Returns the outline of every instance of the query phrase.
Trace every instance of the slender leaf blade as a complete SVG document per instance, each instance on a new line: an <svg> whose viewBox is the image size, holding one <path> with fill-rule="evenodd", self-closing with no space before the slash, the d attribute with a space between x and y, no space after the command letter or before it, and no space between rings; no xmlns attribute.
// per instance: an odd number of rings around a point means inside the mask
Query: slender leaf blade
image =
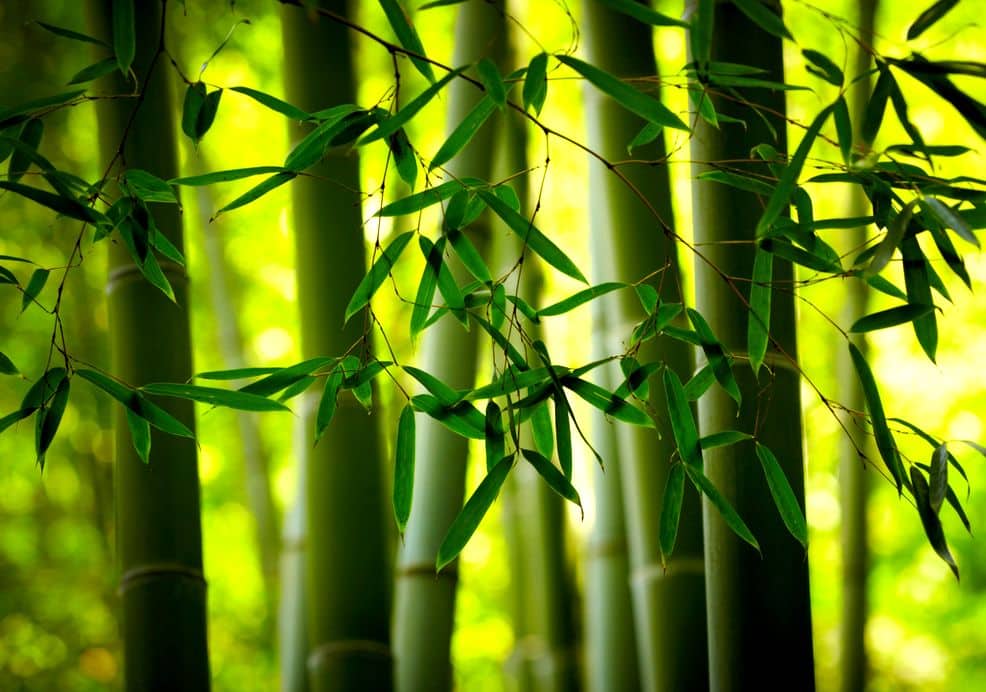
<svg viewBox="0 0 986 692"><path fill-rule="evenodd" d="M663 494L659 526L659 542L662 559L662 564L665 568L673 553L676 540L684 494L685 469L683 463L673 463L670 468Z"/></svg>
<svg viewBox="0 0 986 692"><path fill-rule="evenodd" d="M413 406L406 404L400 414L395 445L395 463L393 497L393 506L399 531L402 535L406 528L412 505L415 461L415 422Z"/></svg>
<svg viewBox="0 0 986 692"><path fill-rule="evenodd" d="M808 545L808 530L804 513L786 475L771 450L758 442L756 446L756 451L762 467L769 489L782 520L790 533L807 549Z"/></svg>
<svg viewBox="0 0 986 692"><path fill-rule="evenodd" d="M704 474L699 466L688 464L683 464L685 472L695 486L710 502L718 511L729 528L740 538L760 552L760 545L744 521L728 501Z"/></svg>
<svg viewBox="0 0 986 692"><path fill-rule="evenodd" d="M486 475L451 525L439 549L436 560L436 571L439 571L450 563L456 558L472 536L497 496L513 464L513 456L505 456Z"/></svg>

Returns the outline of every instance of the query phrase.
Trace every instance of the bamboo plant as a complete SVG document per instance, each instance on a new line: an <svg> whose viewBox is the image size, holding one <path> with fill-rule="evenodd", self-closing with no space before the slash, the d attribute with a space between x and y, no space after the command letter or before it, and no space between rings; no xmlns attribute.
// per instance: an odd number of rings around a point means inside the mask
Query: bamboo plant
<svg viewBox="0 0 986 692"><path fill-rule="evenodd" d="M771 343L757 381L747 357L750 281L728 283L724 277L753 277L755 251L754 232L764 211L762 201L753 193L710 180L693 181L693 215L696 241L704 258L695 261L696 305L722 347L733 356L732 369L742 401L740 407L724 387L713 386L698 402L698 426L702 435L733 429L756 436L757 449L751 441L704 451L705 475L735 509L759 544L759 552L739 538L707 496L703 501L709 644L710 684L714 690L747 690L781 678L791 689L812 690L814 686L807 552L784 527L761 468L764 447L778 460L800 506L804 508L804 476L796 345L794 298L790 290L793 274L790 263L773 258L771 311L769 317ZM765 142L781 152L786 151L784 95L782 91L738 89L728 99L696 82L696 103L707 97L717 112L743 120L746 127L721 120L718 128L697 117L691 142L693 179L713 169L709 162L729 162L730 170L748 176L772 175L768 167L751 159L752 148ZM693 55L701 71L708 62L739 63L763 69L765 79L783 82L781 39L764 31L732 3L693 3L692 47L705 54ZM744 102L757 105L758 113L753 113ZM705 40L696 31L707 31Z"/></svg>
<svg viewBox="0 0 986 692"><path fill-rule="evenodd" d="M203 575L197 456L193 439L150 431L150 461L143 462L131 436L130 426L148 431L126 408L117 407L114 421L117 555L120 572L121 628L124 651L124 678L126 690L209 690L210 680L206 635L206 583ZM120 18L119 3L93 0L89 7L97 35L113 37L121 64L132 56L131 68L142 98L102 100L97 106L102 163L116 176L128 169L144 169L165 180L176 176L177 170L170 78L159 51L163 20L160 1L148 0L135 1L132 16ZM184 268L175 262L161 260L160 268L173 290L174 301L146 280L124 241L110 246L107 287L112 371L122 382L136 386L154 382L184 382L192 373L187 280ZM175 204L152 204L148 209L158 230L179 252L183 246L180 213ZM173 400L161 405L191 430L193 426L193 403ZM101 83L109 93L131 93L135 85L116 72ZM128 55L126 45L136 46Z"/></svg>
<svg viewBox="0 0 986 692"><path fill-rule="evenodd" d="M392 676L390 641L391 563L383 474L384 462L376 415L370 415L347 391L339 394L334 417L313 451L304 455L307 496L307 536L308 666L311 688L315 692L390 688ZM293 221L303 357L310 358L351 353L365 360L372 353L361 319L344 320L345 309L365 270L358 158L349 148L329 148L311 176L299 177L292 185ZM287 6L282 14L286 94L289 101L308 112L356 101L350 30L337 22ZM349 2L330 0L318 5L345 17L352 11ZM293 142L308 133L307 125L295 124L289 133ZM315 432L313 407L305 409L308 431Z"/></svg>

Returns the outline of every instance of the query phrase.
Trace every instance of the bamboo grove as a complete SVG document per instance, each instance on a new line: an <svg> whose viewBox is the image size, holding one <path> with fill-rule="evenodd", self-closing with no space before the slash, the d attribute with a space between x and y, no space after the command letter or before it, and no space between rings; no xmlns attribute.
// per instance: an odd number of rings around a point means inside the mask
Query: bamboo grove
<svg viewBox="0 0 986 692"><path fill-rule="evenodd" d="M210 690L194 403L268 416L297 415L297 501L285 520L281 574L275 576L277 521L268 478L250 490L260 538L267 601L279 611L282 690L451 690L459 556L495 503L502 505L513 596L514 649L507 667L514 690L747 690L781 678L798 691L815 688L802 421L804 393L822 402L843 429L847 513L843 689L861 689L865 679L865 488L873 477L896 488L901 516L918 517L932 551L959 578L941 518L950 513L971 531L958 480L968 483L957 445L915 424L882 395L865 334L907 328L933 363L951 282L974 287L962 253L977 250L986 220L986 180L938 174L940 164L968 155L980 142L928 143L912 119L911 81L986 139L986 107L966 89L986 77L984 64L873 50L875 0L848 20L817 12L845 40L850 60L797 41L777 2L689 0L680 18L633 0L583 0L570 51L524 53L523 27L506 0L439 0L413 9L396 1L280 0L283 94L204 80L205 70L237 36L232 30L195 75L169 33L193 1L90 0L86 26L35 25L54 39L84 44L92 61L78 66L68 88L0 110L1 205L17 200L56 218L66 256L55 265L32 256L0 255L0 284L49 323L43 369L28 373L0 352L0 368L23 398L0 422L5 436L32 430L38 466L62 463L49 451L77 391L88 388L112 407L119 614L126 690ZM282 185L289 189L302 360L279 368L245 364L234 326L223 346L229 369L194 373L183 208L195 194L214 207L208 222L233 222ZM232 98L278 118L289 137L283 158L231 169L216 160L195 171L178 168L179 137L196 146L220 129ZM551 151L564 146L587 158L590 263L575 261L541 211ZM837 394L821 390L799 356L797 318L801 290L838 279L847 309L829 324L842 367ZM110 360L92 363L66 335L66 322L81 319L71 277L94 253L106 253ZM43 152L51 118L92 101L100 125L94 178ZM575 466L584 456L592 464L595 490L582 596L572 570L565 504L584 509ZM788 114L785 95L805 80L785 70L784 53L794 47L803 55L810 76L838 94L801 121ZM583 309L592 313L591 361L562 364L550 335ZM562 79L580 81L586 132L561 131L545 114ZM360 103L357 51L375 51L392 62L391 84L378 102ZM442 11L456 14L451 62L438 61L418 30ZM689 53L683 65L658 65L653 39L656 29L682 33ZM851 209L842 216L816 219L813 194L828 187L850 190ZM935 30L958 2L940 0L914 14L907 40ZM681 159L688 170L691 212L675 208L670 162ZM448 113L437 150L417 140L437 103ZM670 88L686 91L690 110L676 113L661 98ZM901 453L902 434L927 444L923 459ZM243 442L261 456L253 418L242 418ZM877 138L890 118L907 134L904 142ZM219 277L212 291L218 313L232 312ZM360 159L384 162L373 191ZM377 307L388 299L404 306L398 323ZM547 303L544 285L578 287ZM469 465L482 467L477 485L466 482ZM817 153L824 144L838 148L837 161Z"/></svg>

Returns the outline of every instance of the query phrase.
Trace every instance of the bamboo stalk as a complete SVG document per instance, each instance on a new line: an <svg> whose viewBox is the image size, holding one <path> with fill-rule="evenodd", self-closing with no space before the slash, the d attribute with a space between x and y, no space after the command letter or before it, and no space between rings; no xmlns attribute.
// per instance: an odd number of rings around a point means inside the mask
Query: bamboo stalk
<svg viewBox="0 0 986 692"><path fill-rule="evenodd" d="M620 457L610 463L619 464L631 569L630 578L642 690L698 690L707 687L704 576L702 562L701 510L698 496L689 490L685 498L674 556L664 569L658 533L662 497L675 444L666 418L660 419L658 432L626 425L618 428ZM660 232L659 222L626 184L611 173L605 171L591 188L591 204L605 214L606 224L593 230L597 257L613 257L613 275L597 269L595 280L637 281L658 269L659 273L650 281L667 303L681 301L675 245ZM651 77L657 73L650 28L597 2L586 2L584 32L588 60L620 78ZM645 124L640 118L590 87L586 93L589 146L612 162L627 159L626 146ZM622 165L620 171L644 194L665 224L674 223L667 165ZM682 342L647 342L636 355L642 363L661 361L685 379L693 368L690 348ZM615 311L618 323L610 326L626 342L633 322L643 318L636 296L628 291L620 295ZM652 146L632 152L633 158L662 162L666 154L662 136ZM656 378L651 384L651 402L658 411L665 407L663 390ZM610 339L611 354L626 348Z"/></svg>
<svg viewBox="0 0 986 692"><path fill-rule="evenodd" d="M153 431L150 464L143 463L134 451L123 407L116 407L114 420L117 539L124 652L124 677L126 690L209 690L210 681L206 635L205 581L203 576L197 459L194 441ZM108 293L112 373L133 386L156 381L184 382L192 375L187 276L183 267L164 261L161 267L174 288L175 304L144 279L121 242L110 245ZM162 3L155 0L139 0L135 3L136 53L132 68L142 88L142 99L109 99L98 103L99 136L104 166L113 160L124 138L123 156L116 160L116 173L126 166L145 169L165 180L177 174L171 89L166 61L159 59L150 69L160 43ZM151 210L158 228L179 250L183 244L178 206L154 204ZM91 2L90 8L97 35L111 36L112 2ZM191 401L167 401L160 404L191 428L195 421ZM134 88L117 73L103 81L108 93L128 93Z"/></svg>
<svg viewBox="0 0 986 692"><path fill-rule="evenodd" d="M305 456L307 485L307 559L309 671L313 691L390 689L392 674L389 627L391 601L389 519L385 496L383 448L377 428L377 415L368 415L348 392L340 396L335 417L316 448ZM356 151L330 149L321 163L292 183L293 215L303 358L343 354L356 344L358 356L373 353L358 316L344 327L344 309L366 268ZM282 10L287 100L308 111L356 101L350 31L337 23L291 6ZM353 10L344 0L326 0L319 5L347 17ZM294 143L309 131L299 124L291 127L290 138ZM305 418L308 431L315 431L311 411Z"/></svg>
<svg viewBox="0 0 986 692"><path fill-rule="evenodd" d="M812 690L814 682L807 558L804 550L786 530L773 503L751 442L706 451L704 455L706 475L739 512L761 544L762 557L733 533L710 502L704 504L711 689L728 691L756 689L776 679L791 689ZM797 357L794 298L788 289L794 276L790 264L774 258L771 334L786 355L768 351L768 369L757 383L745 359L748 312L720 275L744 278L752 275L754 245L724 241L750 241L764 205L755 195L713 182L696 180L692 185L695 237L712 266L696 260L696 305L726 349L738 357L733 368L744 399L741 410L717 385L698 401L700 434L732 429L751 432L776 455L802 507L804 503L804 475L798 375L785 359ZM717 111L745 120L746 128L725 123L717 130L698 118L692 137L693 179L715 161L748 162L752 147L765 141L786 152L783 92L739 89L740 97L762 107L760 117L731 99L712 97ZM765 68L765 79L783 81L782 41L763 32L734 5L716 2L710 59ZM744 173L770 174L763 164L729 163ZM749 283L738 282L738 289L748 295ZM764 122L765 118L776 129L776 140Z"/></svg>

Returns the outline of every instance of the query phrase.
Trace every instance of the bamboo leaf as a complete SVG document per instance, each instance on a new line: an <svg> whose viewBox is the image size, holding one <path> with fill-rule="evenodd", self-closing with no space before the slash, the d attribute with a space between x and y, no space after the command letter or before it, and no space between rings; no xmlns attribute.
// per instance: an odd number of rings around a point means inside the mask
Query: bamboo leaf
<svg viewBox="0 0 986 692"><path fill-rule="evenodd" d="M603 388L579 378L571 376L561 378L562 385L572 391L589 404L618 420L636 425L647 427L653 427L654 423L648 415L622 398L617 397Z"/></svg>
<svg viewBox="0 0 986 692"><path fill-rule="evenodd" d="M134 0L112 0L112 28L114 53L120 70L124 75L128 73L136 53L136 44L134 14Z"/></svg>
<svg viewBox="0 0 986 692"><path fill-rule="evenodd" d="M535 114L539 115L546 98L547 86L546 70L547 66L547 54L542 52L534 56L529 63L525 76L522 93L525 111L534 110Z"/></svg>
<svg viewBox="0 0 986 692"><path fill-rule="evenodd" d="M325 155L328 148L343 139L343 133L349 132L349 128L371 117L368 112L354 105L345 105L335 109L333 115L322 122L297 143L285 159L284 168L300 172L318 163ZM369 120L363 124L369 125Z"/></svg>
<svg viewBox="0 0 986 692"><path fill-rule="evenodd" d="M431 308L437 286L437 275L426 262L418 287L410 320L410 334L412 339L425 328ZM419 247L426 260L430 255L433 243L424 236L419 236Z"/></svg>
<svg viewBox="0 0 986 692"><path fill-rule="evenodd" d="M761 463L769 489L782 520L790 533L807 549L808 545L808 530L803 511L791 486L782 468L770 449L758 442L756 446L757 455Z"/></svg>
<svg viewBox="0 0 986 692"><path fill-rule="evenodd" d="M407 365L402 368L422 385L429 392L436 397L443 406L452 406L462 400L463 396L458 392L431 374L417 368Z"/></svg>
<svg viewBox="0 0 986 692"><path fill-rule="evenodd" d="M719 170L703 171L697 175L697 180L710 180L724 184L734 188L762 195L770 195L774 192L775 187L767 182L759 179L726 171Z"/></svg>
<svg viewBox="0 0 986 692"><path fill-rule="evenodd" d="M37 153L44 131L44 122L38 118L31 118L24 123L18 136L18 146L15 147L8 166L8 179L14 182L19 181L28 170Z"/></svg>
<svg viewBox="0 0 986 692"><path fill-rule="evenodd" d="M149 457L151 449L151 435L149 422L127 407L125 411L128 426L133 444L138 456L145 464L149 463Z"/></svg>
<svg viewBox="0 0 986 692"><path fill-rule="evenodd" d="M45 285L50 274L50 270L39 268L32 273L29 279L23 294L22 299L21 314L36 300L38 295Z"/></svg>
<svg viewBox="0 0 986 692"><path fill-rule="evenodd" d="M921 205L937 218L944 226L953 230L964 240L975 246L976 248L980 248L980 243L977 237L972 230L966 221L951 208L947 206L938 199L933 197L923 197L920 201Z"/></svg>
<svg viewBox="0 0 986 692"><path fill-rule="evenodd" d="M531 428L532 436L536 450L547 459L550 459L554 451L554 438L553 425L546 400L534 407L531 415L529 421Z"/></svg>
<svg viewBox="0 0 986 692"><path fill-rule="evenodd" d="M451 313L468 329L468 318L465 308L464 299L452 273L444 259L444 250L447 238L442 236L435 244L430 246L426 254L426 260L427 268L434 274L436 285ZM419 242L423 250L431 243L421 235Z"/></svg>
<svg viewBox="0 0 986 692"><path fill-rule="evenodd" d="M477 64L477 71L486 91L488 96L495 102L497 106L502 106L506 103L507 91L502 78L495 64L488 58L484 58Z"/></svg>
<svg viewBox="0 0 986 692"><path fill-rule="evenodd" d="M343 370L337 366L327 377L320 400L316 416L316 427L314 444L317 444L328 427L335 413L338 393L343 381Z"/></svg>
<svg viewBox="0 0 986 692"><path fill-rule="evenodd" d="M956 563L948 547L941 522L939 516L931 506L928 483L921 471L915 466L911 466L910 471L911 483L913 488L915 502L927 538L931 546L939 556L951 569L957 580L959 579L959 571Z"/></svg>
<svg viewBox="0 0 986 692"><path fill-rule="evenodd" d="M416 231L408 231L395 238L381 254L361 281L348 304L345 313L345 321L348 322L359 310L368 305L372 297L386 279L398 258Z"/></svg>
<svg viewBox="0 0 986 692"><path fill-rule="evenodd" d="M561 315L598 297L622 288L626 288L629 285L621 282L607 282L583 290L563 300L541 309L537 313L538 317L543 317Z"/></svg>
<svg viewBox="0 0 986 692"><path fill-rule="evenodd" d="M10 181L0 180L0 189L6 189L52 210L61 215L88 223L96 223L104 218L101 214L71 198L55 194L36 188Z"/></svg>
<svg viewBox="0 0 986 692"><path fill-rule="evenodd" d="M268 108L293 120L305 121L311 119L311 115L295 106L264 92L243 86L230 87L230 90L243 94L253 99Z"/></svg>
<svg viewBox="0 0 986 692"><path fill-rule="evenodd" d="M271 176L235 199L217 211L215 216L234 210L252 202L293 179L297 176L297 173L290 171L284 171Z"/></svg>
<svg viewBox="0 0 986 692"><path fill-rule="evenodd" d="M264 375L268 375L282 370L282 368L272 367L247 367L243 368L215 371L208 371L196 374L195 378L214 380L234 380L250 378Z"/></svg>
<svg viewBox="0 0 986 692"><path fill-rule="evenodd" d="M395 0L378 0L383 9L392 28L402 46L409 51L421 56L425 56L425 50L417 33L400 4ZM430 82L435 83L435 76L430 63L420 57L409 56L416 69Z"/></svg>
<svg viewBox="0 0 986 692"><path fill-rule="evenodd" d="M673 26L687 29L691 27L688 22L663 15L653 10L649 7L634 0L597 0L610 9L634 18L640 22L654 26Z"/></svg>
<svg viewBox="0 0 986 692"><path fill-rule="evenodd" d="M735 5L755 23L765 31L775 36L794 41L793 37L785 25L781 17L759 0L731 0Z"/></svg>
<svg viewBox="0 0 986 692"><path fill-rule="evenodd" d="M515 211L497 196L488 190L479 190L478 194L495 214L501 218L513 232L522 238L526 246L549 264L563 273L584 283L589 283L579 269L558 246L540 231L532 222Z"/></svg>
<svg viewBox="0 0 986 692"><path fill-rule="evenodd" d="M36 447L38 462L42 464L46 453L54 439L62 419L68 401L70 389L70 378L63 376L59 381L47 406L42 406L37 423L38 434L36 441Z"/></svg>
<svg viewBox="0 0 986 692"><path fill-rule="evenodd" d="M790 199L808 154L821 128L834 108L834 103L822 110L807 129L793 156L783 170L776 186L756 227L756 237L763 237L789 204ZM757 0L751 0L758 4Z"/></svg>
<svg viewBox="0 0 986 692"><path fill-rule="evenodd" d="M712 449L718 447L731 445L748 440L753 439L753 435L739 431L731 430L727 430L705 436L699 439L698 443L702 450Z"/></svg>
<svg viewBox="0 0 986 692"><path fill-rule="evenodd" d="M400 176L413 191L417 178L418 166L416 156L403 127L387 138L388 146L394 158L395 165Z"/></svg>
<svg viewBox="0 0 986 692"><path fill-rule="evenodd" d="M456 254L470 273L478 280L486 284L492 283L492 277L488 268L481 255L467 235L458 230L452 230L446 233L448 240Z"/></svg>
<svg viewBox="0 0 986 692"><path fill-rule="evenodd" d="M700 466L685 464L684 469L688 477L699 491L705 496L718 511L729 528L740 538L760 552L759 544L743 520L728 501L702 472Z"/></svg>
<svg viewBox="0 0 986 692"><path fill-rule="evenodd" d="M750 293L750 312L748 317L747 346L751 367L756 377L766 354L769 338L772 292L772 264L773 254L758 247L755 255Z"/></svg>
<svg viewBox="0 0 986 692"><path fill-rule="evenodd" d="M412 504L415 461L415 427L414 410L410 404L406 404L402 409L399 419L395 445L395 463L393 497L393 505L399 532L404 535Z"/></svg>
<svg viewBox="0 0 986 692"><path fill-rule="evenodd" d="M505 433L503 427L501 408L491 399L487 405L485 419L485 450L487 471L491 471L493 467L505 454Z"/></svg>
<svg viewBox="0 0 986 692"><path fill-rule="evenodd" d="M833 117L836 129L838 142L844 163L848 164L851 162L851 158L853 143L853 133L851 121L847 103L844 97L840 94L833 107Z"/></svg>
<svg viewBox="0 0 986 692"><path fill-rule="evenodd" d="M318 370L336 362L336 358L324 357L319 357L306 360L288 367L273 369L256 369L246 376L261 374L268 375L261 379L241 387L238 391L265 397L276 393L294 384ZM248 369L240 372L250 373L252 369ZM231 379L226 376L221 379Z"/></svg>
<svg viewBox="0 0 986 692"><path fill-rule="evenodd" d="M247 411L288 411L287 407L280 403L261 396L240 391L186 384L168 383L152 383L141 387L140 391L147 394L185 399L216 406L220 406Z"/></svg>
<svg viewBox="0 0 986 692"><path fill-rule="evenodd" d="M0 374L11 375L18 375L20 372L11 359L4 353L0 352Z"/></svg>
<svg viewBox="0 0 986 692"><path fill-rule="evenodd" d="M661 551L662 565L667 569L667 564L671 557L675 545L684 493L685 468L683 463L673 463L670 468L663 494L659 526L659 543Z"/></svg>
<svg viewBox="0 0 986 692"><path fill-rule="evenodd" d="M867 315L859 319L850 327L849 331L855 333L862 333L887 328L914 321L934 310L934 305L906 304Z"/></svg>
<svg viewBox="0 0 986 692"><path fill-rule="evenodd" d="M522 454L525 458L554 491L564 498L575 504L584 512L578 492L571 483L554 464L535 450L527 449L521 449Z"/></svg>
<svg viewBox="0 0 986 692"><path fill-rule="evenodd" d="M735 402L737 406L741 406L742 398L740 390L732 371L731 358L726 355L723 347L701 314L688 307L686 311L692 323L699 338L701 347L705 354L716 380Z"/></svg>
<svg viewBox="0 0 986 692"><path fill-rule="evenodd" d="M182 111L182 119L181 123L183 133L197 144L197 139L196 135L198 118L206 97L206 87L204 83L200 81L188 85L184 97Z"/></svg>
<svg viewBox="0 0 986 692"><path fill-rule="evenodd" d="M571 422L569 418L570 413L568 404L563 394L557 392L554 398L555 435L559 462L564 476L570 482L572 478L573 468L573 454L571 436Z"/></svg>
<svg viewBox="0 0 986 692"><path fill-rule="evenodd" d="M143 262L139 264L142 275L148 280L148 282L160 290L171 302L176 303L176 298L172 286L163 272L159 263L153 253L148 253L145 257Z"/></svg>
<svg viewBox="0 0 986 692"><path fill-rule="evenodd" d="M909 304L929 305L934 306L930 288L932 276L937 279L915 236L910 235L902 240L900 247L903 258L905 287ZM938 339L938 333L935 312L932 310L913 320L912 325L919 343L931 361L935 363Z"/></svg>
<svg viewBox="0 0 986 692"><path fill-rule="evenodd" d="M89 35L66 28L39 21L34 22L43 29L55 35L72 40L88 43L108 48L110 47L103 41Z"/></svg>
<svg viewBox="0 0 986 692"><path fill-rule="evenodd" d="M832 60L822 53L818 51L805 48L802 52L803 57L817 69L812 70L809 66L809 71L813 72L830 83L838 87L842 86L844 82L844 76L842 71Z"/></svg>
<svg viewBox="0 0 986 692"><path fill-rule="evenodd" d="M881 63L877 63L880 69L878 78L866 107L861 132L862 140L868 147L872 145L882 125L887 102L893 82L893 78L888 69Z"/></svg>
<svg viewBox="0 0 986 692"><path fill-rule="evenodd" d="M0 111L0 130L28 119L32 115L42 113L52 108L66 104L80 97L86 92L84 88L28 101Z"/></svg>
<svg viewBox="0 0 986 692"><path fill-rule="evenodd" d="M487 120L497 109L497 104L490 96L486 96L477 103L453 131L433 157L429 165L429 170L439 167L451 159L467 145Z"/></svg>
<svg viewBox="0 0 986 692"><path fill-rule="evenodd" d="M702 454L702 449L699 442L697 427L689 403L678 375L669 368L665 368L663 375L664 386L672 432L682 461L689 465L701 467L703 463Z"/></svg>
<svg viewBox="0 0 986 692"><path fill-rule="evenodd" d="M464 190L466 185L477 184L482 186L483 182L476 179L466 178L459 180L452 180L411 195L386 205L377 212L377 216L391 217L414 213L449 199L458 192Z"/></svg>
<svg viewBox="0 0 986 692"><path fill-rule="evenodd" d="M463 401L451 406L443 405L437 397L429 394L419 394L411 398L411 403L416 409L425 413L459 435L472 439L485 439L485 417L470 403Z"/></svg>
<svg viewBox="0 0 986 692"><path fill-rule="evenodd" d="M689 131L688 127L682 120L659 101L641 92L599 68L567 55L556 55L557 59L580 74L600 90L618 102L623 107L655 125Z"/></svg>
<svg viewBox="0 0 986 692"><path fill-rule="evenodd" d="M946 444L942 443L934 451L931 458L929 474L929 504L932 510L938 514L945 499L948 488L948 452Z"/></svg>
<svg viewBox="0 0 986 692"><path fill-rule="evenodd" d="M405 126L437 93L462 72L462 67L448 73L443 78L432 84L397 113L393 116L380 122L377 127L359 140L358 145L363 145L382 138L389 136Z"/></svg>
<svg viewBox="0 0 986 692"><path fill-rule="evenodd" d="M20 421L28 417L36 412L38 408L21 408L1 418L0 419L0 434L8 428Z"/></svg>
<svg viewBox="0 0 986 692"><path fill-rule="evenodd" d="M918 201L915 199L905 205L889 224L885 235L876 249L865 273L868 276L874 276L883 270L893 257L894 251L898 249L901 243L913 217Z"/></svg>
<svg viewBox="0 0 986 692"><path fill-rule="evenodd" d="M174 178L166 182L170 184L186 186L203 186L232 181L263 174L288 172L283 167L275 166L259 166L219 171L193 176Z"/></svg>
<svg viewBox="0 0 986 692"><path fill-rule="evenodd" d="M199 141L206 134L211 127L217 113L223 89L216 89L206 95L197 114L195 125L195 135L192 140Z"/></svg>
<svg viewBox="0 0 986 692"><path fill-rule="evenodd" d="M892 477L895 481L900 494L903 483L903 470L893 436L888 426L877 386L871 370L864 356L855 344L849 342L848 346L853 364L869 410L871 423L879 452Z"/></svg>
<svg viewBox="0 0 986 692"><path fill-rule="evenodd" d="M436 571L439 571L454 560L465 546L477 528L497 496L513 464L513 455L503 458L489 471L451 525L439 549L436 560Z"/></svg>
<svg viewBox="0 0 986 692"><path fill-rule="evenodd" d="M913 40L918 37L958 4L958 0L938 0L922 12L909 28L907 34L907 40Z"/></svg>
<svg viewBox="0 0 986 692"><path fill-rule="evenodd" d="M169 183L146 171L138 169L128 169L123 176L124 183L133 193L137 197L145 202L177 203L178 201Z"/></svg>
<svg viewBox="0 0 986 692"><path fill-rule="evenodd" d="M489 384L476 388L467 395L468 400L505 396L519 391L523 389L533 387L552 381L552 371L548 367L544 367L522 370L516 367L508 367L498 378ZM567 371L559 371L555 369L555 377L567 373Z"/></svg>
<svg viewBox="0 0 986 692"><path fill-rule="evenodd" d="M697 401L712 385L716 381L710 365L707 364L694 374L684 386L683 390L687 401Z"/></svg>

